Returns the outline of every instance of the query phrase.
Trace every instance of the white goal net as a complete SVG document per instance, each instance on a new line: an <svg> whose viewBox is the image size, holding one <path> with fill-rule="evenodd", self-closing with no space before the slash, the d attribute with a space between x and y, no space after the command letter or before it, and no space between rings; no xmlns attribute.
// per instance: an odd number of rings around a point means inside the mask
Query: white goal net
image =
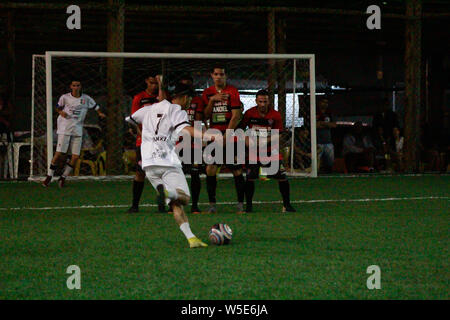
<svg viewBox="0 0 450 320"><path fill-rule="evenodd" d="M291 175L317 176L317 159L315 115L315 69L314 54L202 54L124 53L90 52L46 52L46 55L33 55L32 109L32 145L30 179L38 179L45 175L55 149L56 137L56 121L57 113L55 107L60 96L70 91L69 86L71 79L75 77L81 81L83 92L92 97L107 115L106 119L99 119L95 112L89 112L84 123L82 153L72 175L81 177L92 178L100 176L125 176L134 174L134 155L135 138L129 131L124 119L131 111L132 97L145 89L144 75L150 72L157 72L163 75L164 81L169 88L173 87L182 75L190 74L194 80L194 87L201 96L202 90L214 84L210 75L212 66L219 64L225 67L227 82L238 89L244 112L255 105L255 95L258 90L265 89L269 91L273 107L282 114L285 127L280 143L284 166Z"/></svg>

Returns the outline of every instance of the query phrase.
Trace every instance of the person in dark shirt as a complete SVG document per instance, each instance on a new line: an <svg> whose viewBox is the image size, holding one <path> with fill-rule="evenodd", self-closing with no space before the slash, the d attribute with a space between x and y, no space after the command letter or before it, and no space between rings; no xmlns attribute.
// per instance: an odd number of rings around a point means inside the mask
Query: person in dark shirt
<svg viewBox="0 0 450 320"><path fill-rule="evenodd" d="M391 109L390 102L388 99L383 99L383 110L373 116L372 126L375 132L377 132L378 128L382 126L385 140L387 141L393 139L393 131L394 127L400 128L397 114Z"/></svg>
<svg viewBox="0 0 450 320"><path fill-rule="evenodd" d="M321 151L318 156L319 161L323 160L323 168L325 172L330 173L332 170L334 162L334 146L332 142L331 132L331 128L336 128L336 123L332 121L331 115L328 111L328 98L323 98L319 100L319 111L317 115L317 143L318 147Z"/></svg>

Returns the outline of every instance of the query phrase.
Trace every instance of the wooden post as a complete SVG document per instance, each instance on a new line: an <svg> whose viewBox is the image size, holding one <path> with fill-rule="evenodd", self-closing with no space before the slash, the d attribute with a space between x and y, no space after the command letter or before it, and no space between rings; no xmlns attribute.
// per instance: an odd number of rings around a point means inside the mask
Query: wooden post
<svg viewBox="0 0 450 320"><path fill-rule="evenodd" d="M416 172L419 168L419 144L421 136L420 123L421 95L421 25L422 5L421 0L406 0L406 13L407 17L406 22L405 45L405 55L404 59L405 65L405 126L404 130L405 148L405 163L407 172Z"/></svg>
<svg viewBox="0 0 450 320"><path fill-rule="evenodd" d="M122 157L123 133L124 121L122 112L123 94L123 59L115 58L107 58L107 120L105 141L107 153L106 160L106 169L108 175L115 175L123 173L122 166ZM112 9L108 14L107 37L107 52L124 52L124 22L125 4L124 0L107 0Z"/></svg>
<svg viewBox="0 0 450 320"><path fill-rule="evenodd" d="M271 54L275 53L276 48L275 29L275 13L273 10L268 12L268 20L267 24L268 30L268 53ZM275 63L274 59L269 59L268 64L269 62L268 69L269 74L268 77L268 85L269 97L272 105L274 105L274 97L276 80Z"/></svg>
<svg viewBox="0 0 450 320"><path fill-rule="evenodd" d="M277 83L278 105L278 110L281 114L283 125L285 125L286 121L286 75L289 71L285 69L287 64L289 67L293 65L283 60L279 60L277 63ZM276 43L277 47L277 53L283 54L286 53L286 21L283 19L278 19L276 25L276 35L277 39Z"/></svg>
<svg viewBox="0 0 450 320"><path fill-rule="evenodd" d="M7 82L6 86L7 94L9 98L12 105L15 105L15 62L15 35L14 14L14 10L9 10L7 15L6 32L7 66Z"/></svg>

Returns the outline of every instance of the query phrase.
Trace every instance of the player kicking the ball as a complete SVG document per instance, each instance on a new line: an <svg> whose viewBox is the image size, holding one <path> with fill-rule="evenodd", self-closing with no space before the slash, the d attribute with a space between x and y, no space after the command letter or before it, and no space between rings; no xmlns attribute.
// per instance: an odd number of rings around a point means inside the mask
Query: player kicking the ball
<svg viewBox="0 0 450 320"><path fill-rule="evenodd" d="M64 186L66 177L70 174L78 159L81 152L83 124L88 110L95 110L101 118L105 118L105 114L100 111L100 108L92 98L82 92L81 82L74 78L70 83L71 92L61 96L59 100L56 108L59 115L57 119L57 132L58 138L56 151L50 165L46 179L42 182L42 186L48 187L52 179L54 172L65 158L65 155L69 149L71 153L71 161L65 165L63 173L58 180L58 184L61 188Z"/></svg>
<svg viewBox="0 0 450 320"><path fill-rule="evenodd" d="M142 124L142 142L141 146L142 166L147 178L160 195L165 195L167 204L172 208L174 217L181 230L188 240L189 244L191 248L202 247L208 246L197 238L191 231L188 220L183 208L189 202L190 194L186 179L182 169L181 163L175 151L175 143L181 134L186 133L192 136L194 135L194 128L190 124L188 116L185 110L190 105L194 92L189 86L182 84L178 84L175 89L172 95L172 103L166 100L164 100L149 107L141 108L130 116L126 118L127 122L137 125ZM196 132L200 137L202 132Z"/></svg>

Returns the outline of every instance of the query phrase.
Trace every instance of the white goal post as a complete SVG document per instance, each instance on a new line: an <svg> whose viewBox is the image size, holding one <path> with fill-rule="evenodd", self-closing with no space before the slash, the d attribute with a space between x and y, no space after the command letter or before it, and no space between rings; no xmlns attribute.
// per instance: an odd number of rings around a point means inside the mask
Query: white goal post
<svg viewBox="0 0 450 320"><path fill-rule="evenodd" d="M286 119L285 125L290 131L289 166L288 175L317 177L316 113L316 95L315 54L216 54L194 53L138 53L116 52L74 52L48 51L43 55L33 55L32 86L32 110L31 133L32 142L31 155L30 178L37 178L43 175L43 168L49 167L54 151L54 130L55 102L58 97L66 92L55 92L55 85L63 81L57 79L63 72L61 67L62 61L77 73L86 72L85 78L94 76L97 70L104 73L103 60L120 59L125 62L125 69L134 70L143 62L151 61L155 65L162 65L164 69L168 64L179 67L188 65L190 70L201 70L198 74L206 79L206 75L210 75L206 71L213 61L218 61L234 67L234 74L226 71L230 79L236 78L245 79L240 82L232 83L239 91L248 100L243 102L244 108L250 106L254 101L255 86L259 85L261 89L266 89L270 86L266 70L278 63L282 63L283 68L275 69L278 73L273 77L292 75L292 78L276 82L275 87L271 92L279 98L274 98L274 106L283 105ZM308 147L311 154L310 168L302 173L295 169L295 151L298 146L296 140L296 125L298 128L301 111L303 116L301 125L308 127L310 144ZM35 147L35 130L45 124L45 134L40 137L45 146L40 149L41 153L32 151ZM300 95L304 95L309 110L300 110ZM90 92L91 87L95 85L94 80L90 86L85 86L82 79L83 89L96 100L96 95ZM276 94L277 90L281 85L284 91L284 100L280 104L280 94ZM240 75L240 71L249 65L256 71L251 73L243 70ZM96 89L107 96L106 88ZM45 94L45 109L43 111L42 98ZM195 86L199 91L206 88ZM89 68L96 71L83 71ZM99 104L107 110L108 106ZM40 170L35 169L39 163ZM97 81L100 88L102 82ZM68 84L64 88L69 91ZM82 61L79 67L77 61ZM124 79L124 85L128 80Z"/></svg>

